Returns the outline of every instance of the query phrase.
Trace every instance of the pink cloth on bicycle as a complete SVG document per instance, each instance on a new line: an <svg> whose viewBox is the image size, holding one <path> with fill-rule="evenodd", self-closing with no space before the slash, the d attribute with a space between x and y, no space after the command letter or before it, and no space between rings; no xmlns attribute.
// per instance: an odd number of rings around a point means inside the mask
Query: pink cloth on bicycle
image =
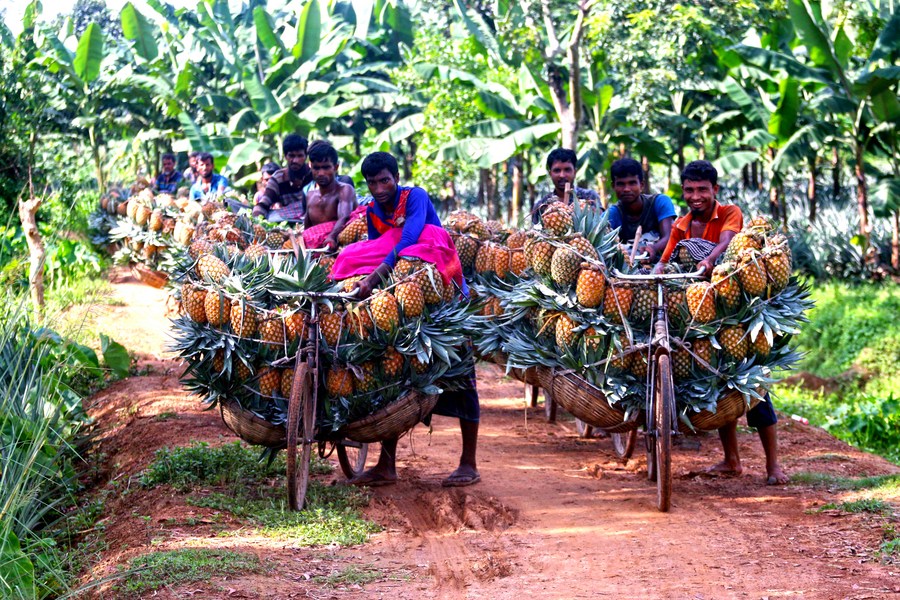
<svg viewBox="0 0 900 600"><path fill-rule="evenodd" d="M400 240L403 230L399 227L391 229L376 239L357 242L346 247L337 258L332 268L330 277L334 280L342 280L354 276L371 274L384 261L384 257L390 253ZM441 275L446 286L451 280L455 282L459 289L464 289L463 285L462 269L455 246L449 235L443 228L432 225L425 225L418 242L403 249L400 254L403 257L419 259L434 264Z"/></svg>
<svg viewBox="0 0 900 600"><path fill-rule="evenodd" d="M326 238L332 233L337 221L328 221L304 230L302 234L304 243L307 249L316 249L324 247ZM348 219L348 224L360 215L365 215L366 209L366 205L356 207Z"/></svg>

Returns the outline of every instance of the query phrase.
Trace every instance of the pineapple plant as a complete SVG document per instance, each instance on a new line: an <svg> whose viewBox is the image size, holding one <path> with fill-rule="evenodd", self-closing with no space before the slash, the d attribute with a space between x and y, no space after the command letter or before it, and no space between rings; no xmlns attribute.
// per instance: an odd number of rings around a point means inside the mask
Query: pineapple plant
<svg viewBox="0 0 900 600"><path fill-rule="evenodd" d="M686 291L686 297L689 311L693 320L700 323L708 323L716 319L715 294L715 289L711 283L703 281L690 284Z"/></svg>
<svg viewBox="0 0 900 600"><path fill-rule="evenodd" d="M623 317L627 317L630 311L633 300L633 291L630 287L622 286L607 285L605 291L603 305L603 313L612 323L623 324Z"/></svg>
<svg viewBox="0 0 900 600"><path fill-rule="evenodd" d="M573 216L571 207L561 202L554 202L545 208L541 217L541 223L544 229L549 235L556 236L561 236L570 231L573 225Z"/></svg>
<svg viewBox="0 0 900 600"><path fill-rule="evenodd" d="M556 284L563 288L568 288L576 281L581 263L581 260L577 254L568 248L561 247L556 249L551 258L551 277Z"/></svg>
<svg viewBox="0 0 900 600"><path fill-rule="evenodd" d="M326 378L326 388L329 394L334 397L345 397L352 396L354 392L354 378L350 370L336 367L333 367L328 370Z"/></svg>
<svg viewBox="0 0 900 600"><path fill-rule="evenodd" d="M582 263L582 269L579 271L576 283L576 297L579 304L587 308L596 308L600 306L604 298L606 287L606 279L602 270L592 266L587 263Z"/></svg>
<svg viewBox="0 0 900 600"><path fill-rule="evenodd" d="M424 294L420 285L414 281L409 281L398 284L394 289L393 293L399 303L404 317L409 318L415 318L421 316L424 310L425 304Z"/></svg>
<svg viewBox="0 0 900 600"><path fill-rule="evenodd" d="M631 318L638 323L644 324L649 323L652 310L656 300L656 289L648 286L642 286L636 288L634 292L631 313Z"/></svg>
<svg viewBox="0 0 900 600"><path fill-rule="evenodd" d="M739 363L747 357L749 345L746 332L741 325L723 327L718 334L718 339L727 357L728 357Z"/></svg>
<svg viewBox="0 0 900 600"><path fill-rule="evenodd" d="M259 325L258 329L260 339L266 344L280 346L284 344L285 340L285 332L286 328L285 321L278 317L264 319Z"/></svg>
<svg viewBox="0 0 900 600"><path fill-rule="evenodd" d="M197 288L189 283L184 283L181 288L182 304L189 317L194 321L201 324L207 322L207 318L205 308L205 300L207 292L201 288Z"/></svg>
<svg viewBox="0 0 900 600"><path fill-rule="evenodd" d="M575 322L565 313L559 313L556 320L555 329L555 337L557 345L562 349L567 349L573 344L575 337L574 330L576 326Z"/></svg>
<svg viewBox="0 0 900 600"><path fill-rule="evenodd" d="M531 251L532 255L531 267L538 275L546 277L551 275L552 259L556 248L547 242L542 241L538 241L533 244Z"/></svg>
<svg viewBox="0 0 900 600"><path fill-rule="evenodd" d="M404 364L404 358L394 347L388 346L385 350L381 363L385 375L390 379L395 379L401 375Z"/></svg>
<svg viewBox="0 0 900 600"><path fill-rule="evenodd" d="M281 387L282 374L279 369L268 367L261 370L259 374L258 381L259 391L261 396L269 398L274 397Z"/></svg>
<svg viewBox="0 0 900 600"><path fill-rule="evenodd" d="M784 290L787 286L790 280L791 272L791 260L787 253L779 248L775 249L768 249L763 256L764 267L772 286L772 293L776 294Z"/></svg>
<svg viewBox="0 0 900 600"><path fill-rule="evenodd" d="M719 265L714 268L711 276L711 282L715 288L717 297L721 300L726 309L731 313L735 312L739 307L741 300L741 291L734 264L726 262Z"/></svg>
<svg viewBox="0 0 900 600"><path fill-rule="evenodd" d="M223 279L230 274L230 270L226 264L219 258L211 254L203 254L198 258L196 269L197 273L201 279L217 283L221 283Z"/></svg>
<svg viewBox="0 0 900 600"><path fill-rule="evenodd" d="M386 331L390 331L397 327L399 323L399 306L396 297L389 292L382 291L375 294L370 301L370 308L376 328Z"/></svg>
<svg viewBox="0 0 900 600"><path fill-rule="evenodd" d="M341 312L322 311L319 315L319 325L321 334L326 344L330 347L336 346L344 329L345 321L345 314Z"/></svg>
<svg viewBox="0 0 900 600"><path fill-rule="evenodd" d="M474 267L479 248L479 242L474 238L468 235L461 234L456 236L453 240L463 269L469 270Z"/></svg>
<svg viewBox="0 0 900 600"><path fill-rule="evenodd" d="M755 249L747 249L738 256L738 274L743 290L750 296L762 297L765 293L767 285L767 274L763 262L761 254Z"/></svg>
<svg viewBox="0 0 900 600"><path fill-rule="evenodd" d="M246 301L239 301L232 304L230 315L230 323L232 331L240 338L251 338L256 332L258 327L259 319L258 311L254 308Z"/></svg>
<svg viewBox="0 0 900 600"><path fill-rule="evenodd" d="M207 292L204 301L204 306L207 320L209 324L215 327L220 327L229 321L231 312L231 301L220 292L215 291L211 292Z"/></svg>

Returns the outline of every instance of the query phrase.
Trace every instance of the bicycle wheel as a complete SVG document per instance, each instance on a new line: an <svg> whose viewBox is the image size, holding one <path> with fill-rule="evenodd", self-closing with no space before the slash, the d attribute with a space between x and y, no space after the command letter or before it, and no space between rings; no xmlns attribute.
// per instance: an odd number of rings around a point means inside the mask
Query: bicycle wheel
<svg viewBox="0 0 900 600"><path fill-rule="evenodd" d="M286 453L289 509L297 511L304 507L309 478L309 470L315 423L315 398L311 388L307 364L303 362L296 369L288 407L287 424L287 449ZM298 457L298 444L301 448ZM303 438L297 439L301 433Z"/></svg>
<svg viewBox="0 0 900 600"><path fill-rule="evenodd" d="M630 459L633 454L636 445L637 435L637 429L633 429L623 433L614 433L610 434L612 441L615 454L620 458L626 459Z"/></svg>
<svg viewBox="0 0 900 600"><path fill-rule="evenodd" d="M657 506L659 511L668 513L671 503L672 473L671 468L671 445L672 423L674 404L674 388L668 355L660 355L658 359L657 369L656 394L654 410L654 423L656 430L655 449L657 493Z"/></svg>
<svg viewBox="0 0 900 600"><path fill-rule="evenodd" d="M580 438L588 438L592 437L594 429L593 426L589 425L583 421L576 418L575 421L576 430Z"/></svg>
<svg viewBox="0 0 900 600"><path fill-rule="evenodd" d="M347 442L342 441L336 443L336 450L340 467L349 481L360 475L365 469L368 450L368 444L363 443Z"/></svg>

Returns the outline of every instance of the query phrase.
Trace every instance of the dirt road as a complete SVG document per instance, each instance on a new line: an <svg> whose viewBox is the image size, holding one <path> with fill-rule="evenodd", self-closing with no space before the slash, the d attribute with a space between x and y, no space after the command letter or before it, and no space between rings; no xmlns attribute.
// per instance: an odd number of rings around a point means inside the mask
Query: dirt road
<svg viewBox="0 0 900 600"><path fill-rule="evenodd" d="M547 423L540 409L525 409L520 383L504 378L499 369L488 364L478 369L483 410L478 458L483 482L470 488L443 489L439 481L454 468L459 450L459 428L449 419L436 417L432 434L420 427L401 442L398 485L374 490L366 515L385 528L362 547L311 549L246 535L219 536L202 522L159 538L153 531L177 515L195 514L176 493L138 490L108 504L107 549L92 576L103 576L130 557L147 551L188 546L238 548L256 553L273 567L268 573L160 590L155 598L487 598L494 600L529 598L900 598L900 567L882 563L874 554L883 538L882 522L871 516L816 510L825 503L842 499L841 493L807 486L766 487L760 444L751 431L742 429L740 436L745 475L737 479L708 479L691 474L718 460L720 451L716 437L700 437L700 446L677 447L673 463L675 477L672 512L663 515L654 509L655 487L646 480L642 438L633 459L624 464L616 459L608 439L579 440L572 421L563 414L555 425ZM179 389L177 362L164 360L164 293L127 280L114 286L123 306L106 307L95 323L140 356L151 372L115 384L92 399L92 412L99 422L108 478L125 480L146 466L156 448L204 440L215 442L233 440L215 412L202 412L198 402ZM784 465L789 473L814 472L851 476L897 473L900 469L877 457L858 452L817 429L783 419L780 429ZM363 586L327 587L309 578L352 565L376 569L385 576ZM155 416L177 412L177 420L160 420Z"/></svg>

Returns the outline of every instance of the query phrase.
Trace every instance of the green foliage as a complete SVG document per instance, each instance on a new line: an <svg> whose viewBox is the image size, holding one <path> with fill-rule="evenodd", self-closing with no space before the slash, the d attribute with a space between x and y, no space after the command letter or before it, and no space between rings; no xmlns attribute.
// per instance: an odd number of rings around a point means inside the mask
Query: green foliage
<svg viewBox="0 0 900 600"><path fill-rule="evenodd" d="M791 475L792 483L808 485L843 491L852 491L867 490L873 492L882 492L895 493L900 492L900 475L883 475L855 478L838 476L814 472L802 472Z"/></svg>
<svg viewBox="0 0 900 600"><path fill-rule="evenodd" d="M330 574L326 576L315 577L313 580L333 588L345 586L361 586L383 578L384 574L378 570L370 568L362 568L354 566L348 566L341 570Z"/></svg>
<svg viewBox="0 0 900 600"><path fill-rule="evenodd" d="M837 503L829 503L822 506L819 511L830 510L839 510L843 512L854 514L864 513L885 514L891 514L893 507L888 503L882 500L873 498L868 498L859 500Z"/></svg>
<svg viewBox="0 0 900 600"><path fill-rule="evenodd" d="M256 554L219 549L180 549L142 555L131 560L125 579L116 589L131 596L141 596L162 587L194 582L208 582L210 578L247 573L262 572L265 567Z"/></svg>

